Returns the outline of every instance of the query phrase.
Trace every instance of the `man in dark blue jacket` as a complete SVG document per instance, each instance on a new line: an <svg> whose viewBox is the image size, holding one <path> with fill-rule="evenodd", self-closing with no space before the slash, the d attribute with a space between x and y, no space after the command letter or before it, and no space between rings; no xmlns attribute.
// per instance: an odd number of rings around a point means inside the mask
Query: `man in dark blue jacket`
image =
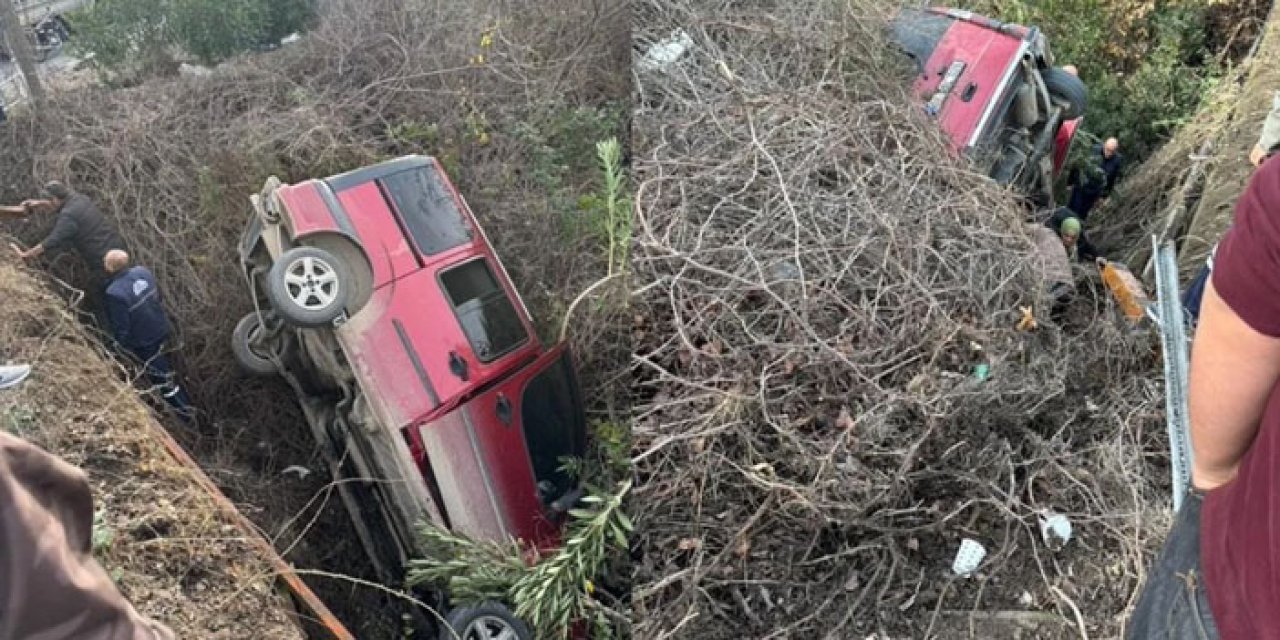
<svg viewBox="0 0 1280 640"><path fill-rule="evenodd" d="M28 200L20 207L6 207L8 215L25 215L37 211L51 211L57 214L54 227L46 238L35 246L25 250L13 245L14 249L22 259L27 260L39 257L47 251L75 248L90 268L102 264L105 255L109 250L125 248L122 239L113 226L88 197L73 190L61 182L53 181L44 186L47 200Z"/></svg>
<svg viewBox="0 0 1280 640"><path fill-rule="evenodd" d="M106 292L107 313L115 340L135 355L144 365L147 376L161 391L166 401L186 419L191 418L192 410L188 394L178 385L174 369L162 349L169 336L169 325L162 303L155 277L148 269L139 265L129 266L129 255L120 249L107 251L103 261L109 277Z"/></svg>
<svg viewBox="0 0 1280 640"><path fill-rule="evenodd" d="M1114 138L1110 138L1102 144L1094 147L1086 158L1070 171L1070 181L1071 189L1069 207L1082 222L1086 222L1091 211L1099 201L1105 201L1110 195L1122 171L1123 159L1119 152L1119 142Z"/></svg>

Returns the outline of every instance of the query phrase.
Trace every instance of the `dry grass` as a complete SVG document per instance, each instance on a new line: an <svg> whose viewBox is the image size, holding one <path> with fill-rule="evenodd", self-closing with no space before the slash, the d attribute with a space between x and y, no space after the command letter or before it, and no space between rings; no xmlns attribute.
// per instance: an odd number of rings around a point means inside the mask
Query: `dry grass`
<svg viewBox="0 0 1280 640"><path fill-rule="evenodd" d="M637 4L637 37L642 48L684 27L695 40L695 52L665 73L639 71L635 137L637 192L636 298L639 312L636 377L643 394L635 422L639 561L635 589L637 636L648 638L1010 637L1015 625L1034 621L1045 637L1115 637L1163 527L1168 476L1161 457L1162 403L1151 336L1122 328L1104 296L1088 285L1062 327L1045 320L1034 334L1015 331L1019 306L1037 303L1041 284L1018 209L1008 197L946 154L938 133L908 105L904 70L883 41L883 8L873 2L654 2ZM961 537L977 538L992 552L977 578L950 578L950 564ZM1046 549L1036 518L1045 509L1068 514L1077 535L1061 552ZM990 364L991 378L978 382L973 374L978 363Z"/></svg>

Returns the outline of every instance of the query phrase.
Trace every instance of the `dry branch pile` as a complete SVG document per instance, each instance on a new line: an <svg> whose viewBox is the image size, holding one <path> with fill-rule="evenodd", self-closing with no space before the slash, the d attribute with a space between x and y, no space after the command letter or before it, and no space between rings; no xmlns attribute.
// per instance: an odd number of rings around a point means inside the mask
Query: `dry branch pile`
<svg viewBox="0 0 1280 640"><path fill-rule="evenodd" d="M0 288L5 302L0 312L0 358L32 363L35 371L27 383L0 396L0 427L34 442L85 470L91 479L98 518L94 535L98 558L138 610L167 624L182 638L303 638L290 618L287 603L275 590L269 563L183 467L173 459L154 436L160 427L132 388L118 380L118 369L85 333L63 301L53 296L40 282L5 258L0 263Z"/></svg>
<svg viewBox="0 0 1280 640"><path fill-rule="evenodd" d="M1035 623L1042 637L1115 634L1165 518L1161 402L1150 336L1122 329L1103 295L1086 285L1064 328L1042 318L1036 332L1017 332L1018 306L1036 303L1042 284L1018 210L1008 197L946 155L938 133L908 105L906 72L880 34L884 16L877 2L648 2L636 7L639 51L683 28L693 39L691 53L663 71L638 69L634 148L637 191L637 381L645 401L636 409L638 560L635 595L638 638L822 637L1011 637L1009 625ZM963 536L981 541L992 553L974 579L953 579L949 565ZM1068 514L1076 537L1060 552L1046 549L1036 521L1042 508Z"/></svg>

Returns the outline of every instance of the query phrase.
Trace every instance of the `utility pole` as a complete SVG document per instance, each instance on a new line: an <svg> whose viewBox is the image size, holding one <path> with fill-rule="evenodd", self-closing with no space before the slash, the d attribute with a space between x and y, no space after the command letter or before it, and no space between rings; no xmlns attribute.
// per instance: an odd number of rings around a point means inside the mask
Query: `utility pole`
<svg viewBox="0 0 1280 640"><path fill-rule="evenodd" d="M0 23L3 27L4 36L8 43L11 56L16 62L25 80L32 101L38 105L43 102L45 96L44 89L38 74L34 57L34 52L20 20L13 0L0 0Z"/></svg>

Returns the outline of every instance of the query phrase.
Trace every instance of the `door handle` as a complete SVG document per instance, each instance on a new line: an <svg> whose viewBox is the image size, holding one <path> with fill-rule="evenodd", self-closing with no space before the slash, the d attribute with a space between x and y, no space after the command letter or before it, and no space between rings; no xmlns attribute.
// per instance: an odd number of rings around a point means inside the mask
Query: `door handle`
<svg viewBox="0 0 1280 640"><path fill-rule="evenodd" d="M465 382L469 380L469 375L466 361L459 356L456 351L450 352L449 361L450 371L456 376Z"/></svg>
<svg viewBox="0 0 1280 640"><path fill-rule="evenodd" d="M498 419L505 425L510 425L512 418L512 409L511 404L504 394L498 394L495 408Z"/></svg>

